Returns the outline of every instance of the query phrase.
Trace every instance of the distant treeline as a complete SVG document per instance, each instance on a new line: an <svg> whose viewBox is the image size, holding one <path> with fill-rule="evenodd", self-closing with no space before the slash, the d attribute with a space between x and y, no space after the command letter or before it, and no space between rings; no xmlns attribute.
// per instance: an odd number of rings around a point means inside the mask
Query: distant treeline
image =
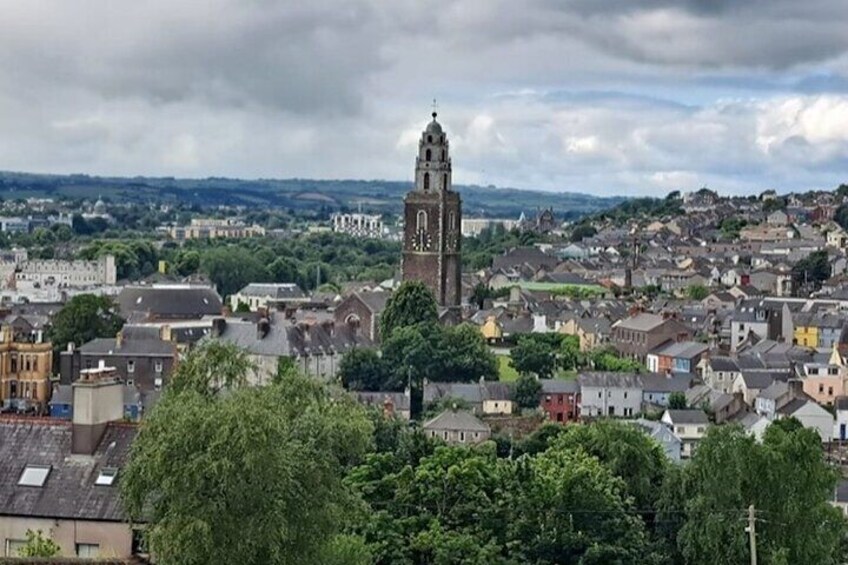
<svg viewBox="0 0 848 565"><path fill-rule="evenodd" d="M242 180L222 178L188 179L137 177L128 178L79 175L47 175L23 173L0 172L0 198L7 199L34 197L77 198L95 199L102 196L106 201L146 203L175 202L206 207L223 205L242 206L253 209L275 206L296 211L311 211L325 214L329 211L351 211L359 209L372 213L399 214L402 210L404 194L410 189L411 182L387 181L283 179ZM541 208L553 208L558 219L569 220L610 208L626 199L622 197L598 197L584 194L547 192L502 188L460 185L455 188L462 194L465 216L470 217L496 217L517 218L521 213L530 214Z"/></svg>

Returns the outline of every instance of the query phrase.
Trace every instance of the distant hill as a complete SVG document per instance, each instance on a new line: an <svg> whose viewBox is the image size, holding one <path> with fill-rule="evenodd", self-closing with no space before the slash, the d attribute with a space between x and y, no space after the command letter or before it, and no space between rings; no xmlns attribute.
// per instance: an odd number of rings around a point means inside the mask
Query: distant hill
<svg viewBox="0 0 848 565"><path fill-rule="evenodd" d="M245 180L222 178L189 179L139 177L126 178L79 175L52 175L0 172L0 196L4 199L35 197L105 198L114 202L180 202L205 206L227 205L260 208L272 206L302 211L355 210L361 206L363 211L396 214L401 213L403 196L410 188L410 183L393 181L282 179ZM599 197L576 193L559 193L477 186L456 186L462 196L465 216L501 217L516 218L523 212L530 214L538 208L553 207L558 218L571 219L610 208L626 199L622 197Z"/></svg>

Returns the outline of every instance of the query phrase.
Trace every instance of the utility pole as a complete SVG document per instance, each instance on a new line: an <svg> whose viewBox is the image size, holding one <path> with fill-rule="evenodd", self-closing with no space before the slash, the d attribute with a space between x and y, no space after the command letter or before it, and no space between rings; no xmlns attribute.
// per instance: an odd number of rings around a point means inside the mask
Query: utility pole
<svg viewBox="0 0 848 565"><path fill-rule="evenodd" d="M749 534L750 556L750 561L751 565L757 565L756 540L756 514L754 505L752 503L748 509L748 525L745 531Z"/></svg>

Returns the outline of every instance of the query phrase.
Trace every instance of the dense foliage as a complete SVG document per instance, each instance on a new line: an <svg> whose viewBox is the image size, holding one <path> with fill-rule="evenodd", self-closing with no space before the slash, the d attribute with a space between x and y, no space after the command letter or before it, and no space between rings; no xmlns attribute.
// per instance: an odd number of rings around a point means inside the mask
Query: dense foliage
<svg viewBox="0 0 848 565"><path fill-rule="evenodd" d="M233 563L258 564L318 563L362 565L473 564L701 564L734 565L748 561L747 511L754 504L760 557L763 563L842 563L845 559L846 519L829 502L838 477L822 458L820 437L791 419L772 423L761 444L732 424L711 428L687 465L673 464L656 442L632 423L610 420L564 426L548 423L524 438L498 436L478 446L448 446L401 421L375 411L366 415L347 398L286 370L266 388L241 387L251 362L234 347L210 342L189 355L157 407L143 424L120 483L129 514L148 519L147 540L160 563Z"/></svg>
<svg viewBox="0 0 848 565"><path fill-rule="evenodd" d="M430 289L423 283L419 281L405 281L400 286L391 296L388 300L380 318L380 332L384 339L390 338L393 332L398 329L423 324L434 324L438 321L437 303Z"/></svg>
<svg viewBox="0 0 848 565"><path fill-rule="evenodd" d="M348 396L332 395L317 382L290 373L264 388L248 388L240 386L251 366L244 354L230 346L212 343L193 351L172 377L174 385L167 390L153 412L147 418L132 448L130 463L122 473L121 490L130 516L147 520L146 539L160 564L293 564L326 562L328 554L337 562L347 562L337 552L358 556L354 563L368 563L366 548L348 539L336 537L356 502L341 482L346 468L360 460L371 442L371 423Z"/></svg>
<svg viewBox="0 0 848 565"><path fill-rule="evenodd" d="M115 337L123 325L124 321L117 312L114 302L108 297L89 294L83 294L72 297L53 318L52 324L48 332L48 337L57 350L64 350L70 342L78 346L86 343L96 338Z"/></svg>

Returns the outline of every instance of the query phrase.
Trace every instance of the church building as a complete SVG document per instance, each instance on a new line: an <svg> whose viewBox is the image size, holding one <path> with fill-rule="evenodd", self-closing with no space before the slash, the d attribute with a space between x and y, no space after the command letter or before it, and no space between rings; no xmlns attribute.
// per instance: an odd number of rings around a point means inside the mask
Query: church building
<svg viewBox="0 0 848 565"><path fill-rule="evenodd" d="M415 186L406 196L404 202L404 233L402 263L402 280L420 280L431 290L438 304L445 307L459 306L461 302L461 198L451 187L451 164L448 139L441 126L436 120L437 114L433 112L431 121L427 126L420 139L415 171Z"/></svg>

